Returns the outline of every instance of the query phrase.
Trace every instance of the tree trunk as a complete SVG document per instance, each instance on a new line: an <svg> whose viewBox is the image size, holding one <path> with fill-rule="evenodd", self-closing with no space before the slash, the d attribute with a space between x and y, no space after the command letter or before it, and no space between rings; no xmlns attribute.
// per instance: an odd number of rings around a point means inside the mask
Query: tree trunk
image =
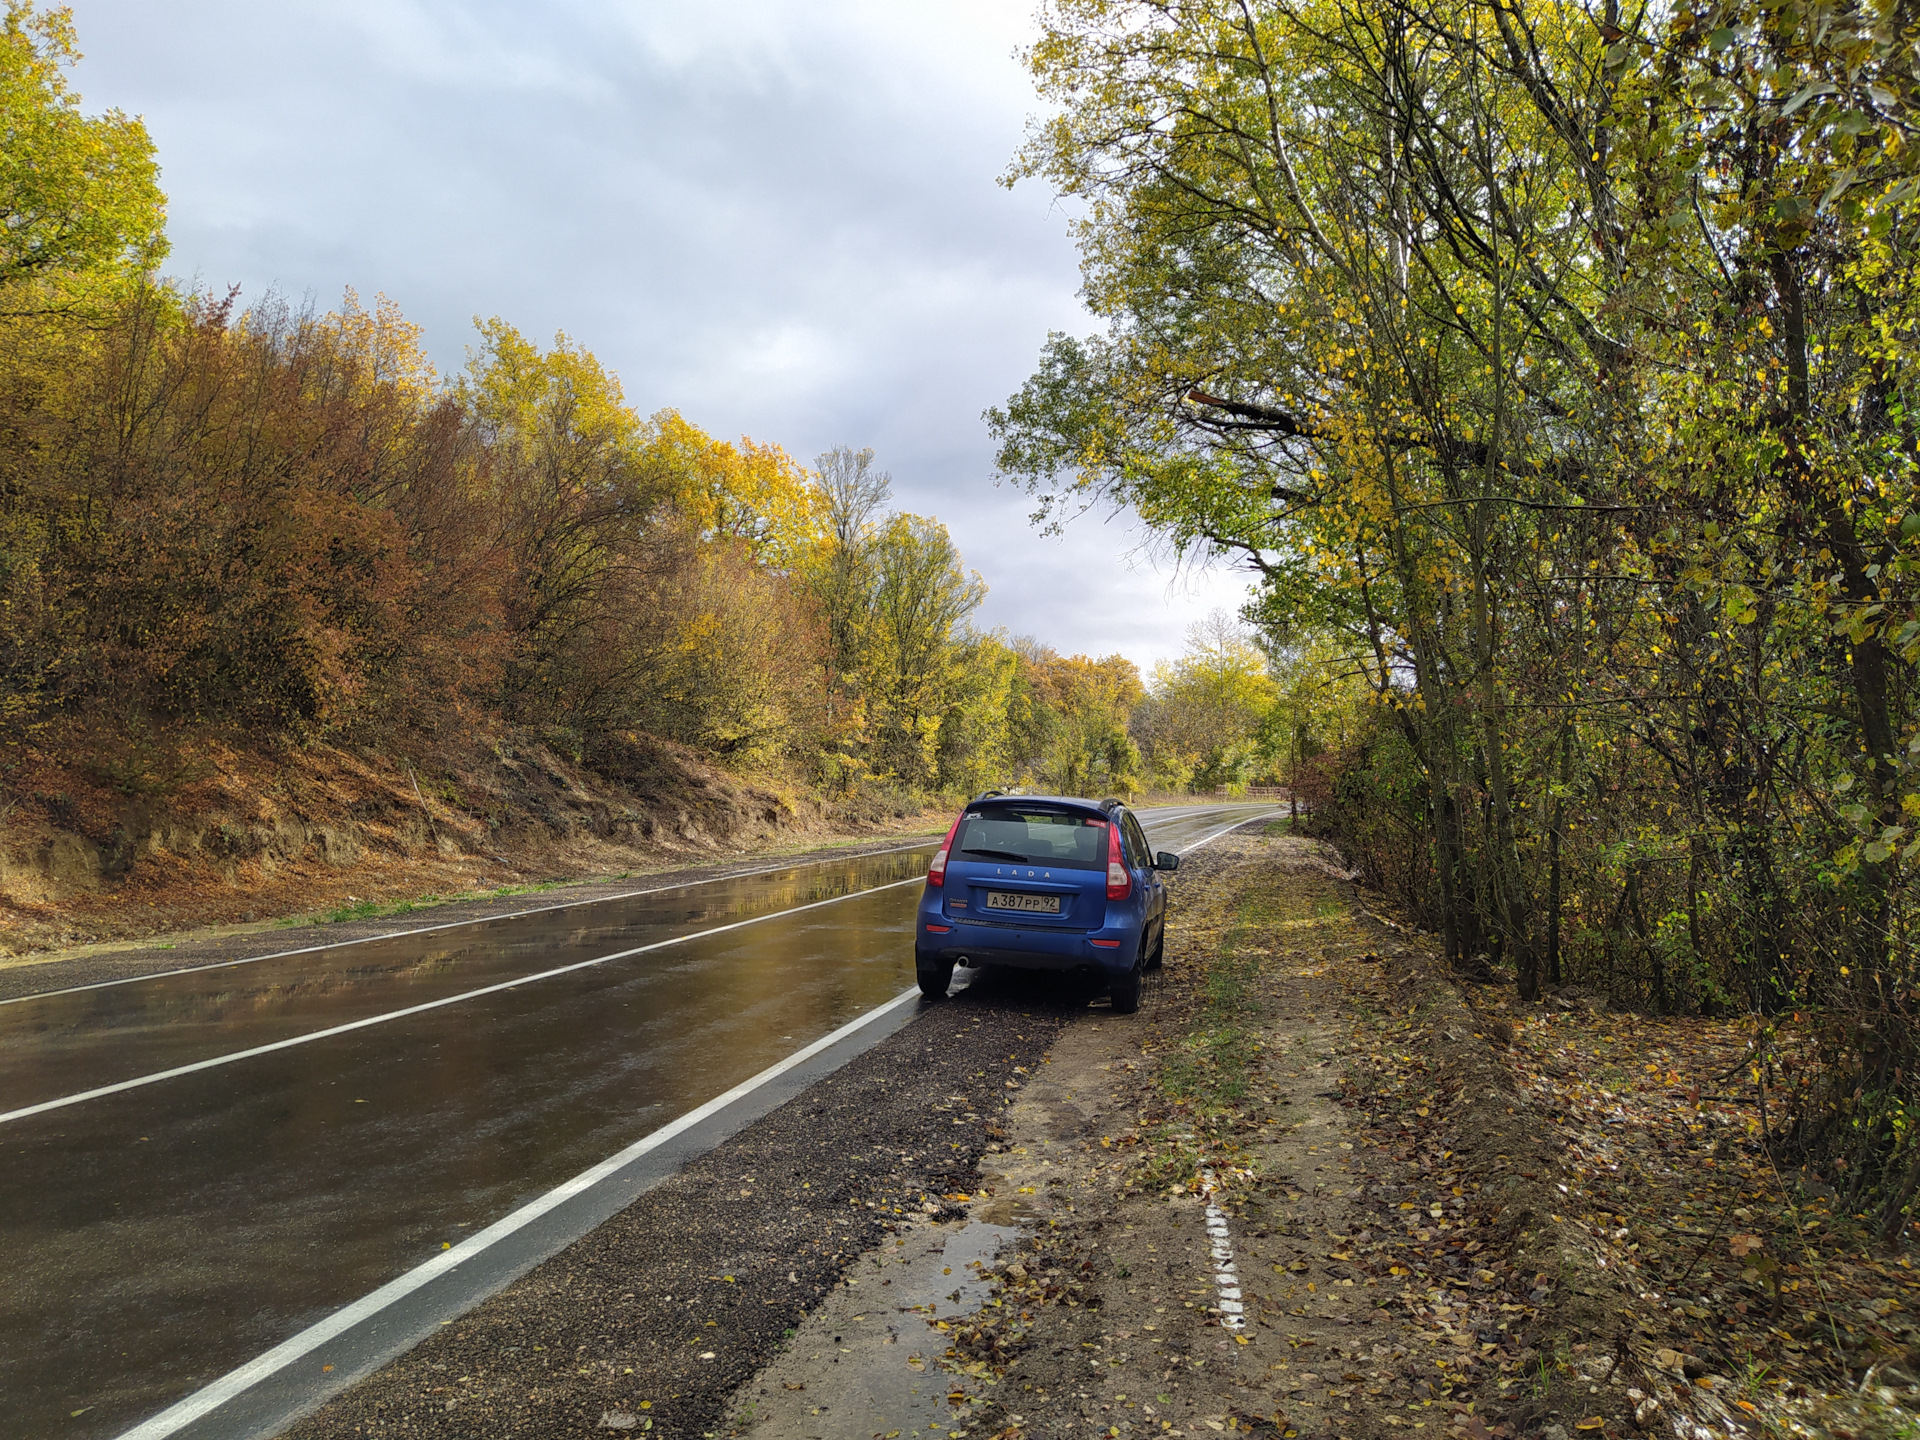
<svg viewBox="0 0 1920 1440"><path fill-rule="evenodd" d="M1559 750L1558 787L1563 793L1554 797L1548 839L1549 869L1548 919L1545 960L1547 983L1556 987L1562 984L1561 947L1562 913L1562 829L1564 818L1564 792L1569 783L1572 723L1569 719L1562 727ZM1535 994L1527 994L1523 989L1522 998L1533 1001L1539 997L1537 984Z"/></svg>

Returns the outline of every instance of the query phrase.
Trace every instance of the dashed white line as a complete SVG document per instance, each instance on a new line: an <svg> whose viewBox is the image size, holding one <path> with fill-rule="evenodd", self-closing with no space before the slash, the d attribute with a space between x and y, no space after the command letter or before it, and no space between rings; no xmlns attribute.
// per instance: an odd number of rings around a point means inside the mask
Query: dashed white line
<svg viewBox="0 0 1920 1440"><path fill-rule="evenodd" d="M924 884L924 877L913 877L639 946L307 1033L217 1056L0 1113L0 1125L87 1101L344 1034L603 964L699 940L910 884Z"/></svg>
<svg viewBox="0 0 1920 1440"><path fill-rule="evenodd" d="M119 1440L163 1440L324 1344L605 1179L633 1161L880 1018L920 997L916 987L869 1011L525 1205L470 1238L432 1258L124 1433Z"/></svg>
<svg viewBox="0 0 1920 1440"><path fill-rule="evenodd" d="M1239 1279L1235 1267L1231 1236L1225 1214L1213 1199L1213 1175L1203 1170L1203 1193L1207 1196L1206 1223L1214 1266L1217 1303L1223 1328L1236 1331L1244 1328L1244 1303Z"/></svg>
<svg viewBox="0 0 1920 1440"><path fill-rule="evenodd" d="M589 897L492 915L472 917L299 948L83 984L0 999L0 1007L81 992L164 979L389 940L430 934L446 930L510 920L585 906L611 904L655 894L765 876L822 862L801 861L688 881L682 881L604 896ZM864 852L847 858L862 859L934 847L938 840L930 839L909 845Z"/></svg>

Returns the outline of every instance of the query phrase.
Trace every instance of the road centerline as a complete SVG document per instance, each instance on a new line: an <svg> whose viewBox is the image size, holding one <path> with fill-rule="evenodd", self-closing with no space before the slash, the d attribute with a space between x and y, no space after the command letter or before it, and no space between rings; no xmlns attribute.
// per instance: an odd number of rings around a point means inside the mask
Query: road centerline
<svg viewBox="0 0 1920 1440"><path fill-rule="evenodd" d="M922 877L911 877L617 951L313 1031L222 1054L0 1112L0 1126L56 1110L387 1023L575 972L793 915L861 896L921 882ZM612 903L630 895L532 909L503 916L460 921L379 937L368 937L251 959L275 958L457 928L570 908L583 904ZM1262 817L1256 814L1216 828L1179 848L1189 854L1230 831ZM1185 818L1190 812L1183 808L1152 817L1163 824ZM681 886L663 886L634 894L656 893L714 882L698 881ZM161 979L190 970L102 983L113 986L142 978ZM215 969L252 962L241 959L193 969ZM903 853L920 847L915 844L873 854ZM43 998L58 991L18 999ZM775 873L787 867L773 867L763 873Z"/></svg>
<svg viewBox="0 0 1920 1440"><path fill-rule="evenodd" d="M912 877L657 941L410 1006L140 1076L7 1111L0 1112L1 1125L95 1099L338 1036L574 972L790 916L912 884L924 884L924 876Z"/></svg>
<svg viewBox="0 0 1920 1440"><path fill-rule="evenodd" d="M119 1440L162 1440L224 1405L282 1369L492 1247L577 1195L608 1179L629 1164L903 1006L921 999L917 986L872 1009L520 1207L468 1239L404 1273L124 1433Z"/></svg>
<svg viewBox="0 0 1920 1440"><path fill-rule="evenodd" d="M491 915L473 917L226 960L86 983L0 999L0 1007L101 989L165 979L397 939L406 939L469 926L481 926L587 906L609 905L679 890L775 875L784 871L833 862L829 859L786 863L753 870L671 883L604 896L589 897ZM864 852L846 858L858 860L936 847L937 838L911 844Z"/></svg>

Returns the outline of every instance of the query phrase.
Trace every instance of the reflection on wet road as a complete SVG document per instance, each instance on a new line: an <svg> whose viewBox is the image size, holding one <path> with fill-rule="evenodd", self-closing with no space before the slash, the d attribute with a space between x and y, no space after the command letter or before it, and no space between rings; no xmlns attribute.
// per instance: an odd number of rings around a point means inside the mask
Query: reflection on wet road
<svg viewBox="0 0 1920 1440"><path fill-rule="evenodd" d="M912 914L929 847L916 851L831 861L601 903L0 1005L0 1114L267 1045L285 1046L0 1124L0 1219L8 1281L0 1290L0 1437L110 1436L580 1170L911 985ZM1156 846L1177 850L1264 808L1211 806L1142 814ZM394 1020L328 1033L401 1010Z"/></svg>
<svg viewBox="0 0 1920 1440"><path fill-rule="evenodd" d="M0 1005L0 1113L218 1055L275 1041L446 998L659 941L862 891L925 873L926 854L918 849L782 870L742 879L671 888L627 899L478 923L423 935L402 935L340 947Z"/></svg>

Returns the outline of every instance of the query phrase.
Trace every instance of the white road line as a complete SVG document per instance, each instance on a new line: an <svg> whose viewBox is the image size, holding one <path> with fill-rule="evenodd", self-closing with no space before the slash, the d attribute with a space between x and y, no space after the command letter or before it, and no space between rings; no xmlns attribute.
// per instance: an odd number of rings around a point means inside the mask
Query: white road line
<svg viewBox="0 0 1920 1440"><path fill-rule="evenodd" d="M405 929L317 945L58 988L0 999L0 1007L53 997L151 981L395 939L424 935L451 929L521 918L584 906L615 903L661 893L736 880L757 878L802 866L831 862L817 860L793 862L752 870L547 905ZM1143 812L1164 823L1181 815L1219 808L1214 806L1159 807ZM853 860L902 853L938 844L931 839L914 844L858 853Z"/></svg>
<svg viewBox="0 0 1920 1440"><path fill-rule="evenodd" d="M906 885L924 883L924 877L914 877L639 946L312 1032L249 1048L0 1113L0 1125L90 1100L343 1034L595 966L686 943Z"/></svg>
<svg viewBox="0 0 1920 1440"><path fill-rule="evenodd" d="M1177 853L1184 855L1198 849L1225 834L1267 816L1256 814L1241 819L1212 831L1201 839L1186 846Z"/></svg>
<svg viewBox="0 0 1920 1440"><path fill-rule="evenodd" d="M584 906L615 903L660 893L769 875L831 861L825 860L801 860L765 868L661 885L607 896L591 897L493 915L480 916L288 950L77 985L1 999L0 1006L99 989L156 980L400 938L407 938L450 929L521 918ZM861 859L935 847L939 840L932 838L917 844L864 852L846 858Z"/></svg>
<svg viewBox="0 0 1920 1440"><path fill-rule="evenodd" d="M347 1306L123 1434L119 1440L163 1440L312 1351L520 1229L640 1157L883 1016L920 997L916 987L866 1013L569 1180L473 1236Z"/></svg>
<svg viewBox="0 0 1920 1440"><path fill-rule="evenodd" d="M343 1034L583 969L715 935L868 894L873 894L922 881L916 876L840 896L750 918L516 978L472 990L312 1032L253 1047L7 1111L0 1112L0 1125L94 1099ZM1221 827L1183 848L1181 854L1190 853L1220 836L1262 817L1254 814ZM488 919L503 919L570 908L580 904L606 903L602 901L577 901ZM395 932L399 936L417 935L481 922L466 920L411 931ZM344 941L302 950L281 952L281 956L291 956L369 941ZM662 886L650 891L632 892L637 895L687 887L683 886ZM249 962L233 961L197 969L210 969ZM877 853L896 853L922 847L909 846ZM774 873L785 866L754 873ZM132 981L108 981L101 985L125 983ZM605 897L609 901L632 896ZM88 990L99 986L75 987ZM748 878L735 876L718 878ZM715 883L707 881L689 884Z"/></svg>

